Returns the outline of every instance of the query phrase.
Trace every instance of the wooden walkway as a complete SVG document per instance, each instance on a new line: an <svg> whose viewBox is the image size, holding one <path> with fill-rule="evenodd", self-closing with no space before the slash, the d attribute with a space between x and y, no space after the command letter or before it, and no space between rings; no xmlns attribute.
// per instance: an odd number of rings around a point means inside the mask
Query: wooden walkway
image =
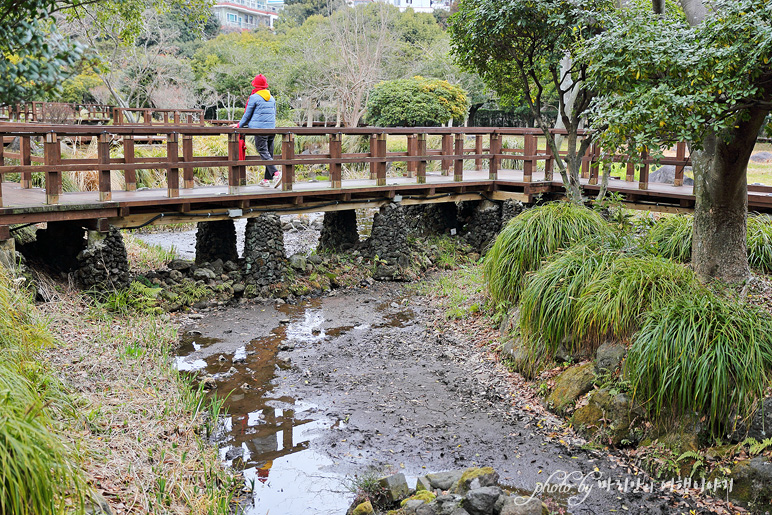
<svg viewBox="0 0 772 515"><path fill-rule="evenodd" d="M378 206L395 201L406 205L424 203L482 199L503 200L511 198L531 203L539 195L549 198L563 194L559 173L550 173L555 161L547 149L539 149L538 131L530 129L472 128L351 129L329 128L296 128L265 131L187 126L139 127L91 127L0 124L0 132L6 141L19 141L18 149L0 145L0 174L5 176L0 188L0 226L64 220L102 221L122 227L256 216L265 211L292 212L341 210ZM692 187L647 182L650 159L637 169L628 165L625 176L609 181L609 190L621 193L631 208L668 212L687 212L694 207ZM282 153L274 162L285 170L280 188L265 188L247 182L247 167L266 164L256 156L248 156L247 161L238 161L238 132L249 134L274 133L282 139ZM60 141L75 137L98 140L98 155L93 158L63 159ZM200 156L193 153L193 138L217 136L228 134L228 156ZM89 192L62 192L62 173L97 173L98 190ZM590 149L584 159L582 184L590 197L598 190L597 149ZM135 156L136 137L164 138L167 155L153 158ZM772 186L750 186L749 210L772 213ZM137 171L145 169L165 170L166 189L137 188ZM195 186L195 169L217 168L225 184L218 186ZM322 154L296 155L296 138L308 136L322 141ZM369 163L369 178L348 180L341 177L344 163ZM369 139L369 152L343 153L343 136ZM295 173L311 164L324 169L324 179L317 181L298 180ZM676 180L683 180L683 168L691 164L680 146L678 156L661 162L676 165ZM408 147L406 152L387 152L388 137L401 137ZM111 174L123 173L126 190L112 190ZM31 149L36 139L43 139L43 156L35 156ZM43 173L45 187L33 187L32 173ZM387 172L389 163L403 163L401 173ZM441 172L426 171L430 162L439 160ZM501 169L502 162L519 164L521 169ZM20 182L7 182L8 174L18 174ZM441 148L431 149L426 143L432 139ZM121 145L122 158L110 153ZM472 170L464 170L467 161L474 165Z"/></svg>

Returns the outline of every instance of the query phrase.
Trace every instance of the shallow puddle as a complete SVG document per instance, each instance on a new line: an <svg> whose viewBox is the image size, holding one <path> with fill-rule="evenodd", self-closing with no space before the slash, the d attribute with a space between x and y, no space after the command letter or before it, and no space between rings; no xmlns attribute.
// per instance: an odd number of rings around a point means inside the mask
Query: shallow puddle
<svg viewBox="0 0 772 515"><path fill-rule="evenodd" d="M400 327L412 322L413 314L407 307L395 314L347 325L331 326L332 320L326 318L322 299L313 299L297 305L279 306L279 323L265 335L254 338L241 347L217 338L205 337L198 331L184 332L176 361L177 367L181 370L211 375L217 384L216 395L228 395L225 404L228 414L223 421L220 438L220 457L227 465L243 471L248 486L253 489L254 495L244 507L245 513L254 515L268 513L274 515L306 513L331 514L345 513L353 497L346 487L346 476L336 472L336 464L330 457L311 448L310 442L322 433L345 427L345 422L319 416L317 406L288 396L274 394L274 379L291 366L290 362L279 357L280 351L299 345L314 345L327 338L334 338L346 333L383 328Z"/></svg>

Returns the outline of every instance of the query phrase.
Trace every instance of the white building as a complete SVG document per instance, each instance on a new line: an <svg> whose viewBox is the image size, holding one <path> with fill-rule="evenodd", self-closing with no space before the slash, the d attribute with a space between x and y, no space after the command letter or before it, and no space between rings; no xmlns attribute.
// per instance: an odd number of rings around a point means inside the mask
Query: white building
<svg viewBox="0 0 772 515"><path fill-rule="evenodd" d="M393 0L393 4L397 6L401 10L399 11L404 11L408 8L412 8L416 12L430 13L433 12L432 1L430 0Z"/></svg>
<svg viewBox="0 0 772 515"><path fill-rule="evenodd" d="M270 2L270 7L268 0L218 0L216 4L212 9L219 20L223 29L237 29L248 30L255 29L262 26L273 28L275 22L278 18L278 11L282 9L276 7L276 2Z"/></svg>

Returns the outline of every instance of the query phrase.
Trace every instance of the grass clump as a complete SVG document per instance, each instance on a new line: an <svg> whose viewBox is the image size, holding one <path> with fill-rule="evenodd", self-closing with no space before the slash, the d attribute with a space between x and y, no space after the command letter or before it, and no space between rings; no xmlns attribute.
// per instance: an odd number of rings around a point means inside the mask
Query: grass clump
<svg viewBox="0 0 772 515"><path fill-rule="evenodd" d="M649 241L654 247L657 253L663 257L685 263L690 262L693 236L693 215L679 215L665 217L656 223L649 233ZM747 223L747 253L749 265L753 268L766 273L772 273L772 220L768 215L753 214L748 216Z"/></svg>
<svg viewBox="0 0 772 515"><path fill-rule="evenodd" d="M748 217L747 228L747 248L749 265L753 268L763 271L765 273L772 273L772 219L767 215L754 215Z"/></svg>
<svg viewBox="0 0 772 515"><path fill-rule="evenodd" d="M526 273L537 269L541 266L542 261L557 251L585 238L594 235L608 235L612 232L608 225L598 213L589 209L562 202L555 202L528 210L512 219L503 229L486 255L484 266L484 272L491 297L498 302L516 302L523 287L523 280Z"/></svg>
<svg viewBox="0 0 772 515"><path fill-rule="evenodd" d="M73 404L59 381L39 360L39 351L52 344L53 338L25 294L13 286L6 272L0 267L0 513L10 515L54 513L63 513L66 507L77 513L83 513L85 499L88 489L74 453L70 445L63 436L65 430L57 419L72 415Z"/></svg>
<svg viewBox="0 0 772 515"><path fill-rule="evenodd" d="M626 363L626 374L630 381L636 398L645 405L654 417L675 412L696 412L704 416L711 435L719 437L732 427L734 414L747 417L769 383L772 364L772 320L756 308L717 296L709 291L702 291L697 294L679 296L670 302L658 306L647 315L641 329L635 336Z"/></svg>
<svg viewBox="0 0 772 515"><path fill-rule="evenodd" d="M685 291L697 289L697 278L689 268L660 257L647 254L632 235L613 236L602 239L593 239L560 252L538 270L529 276L521 296L520 315L520 331L540 358L551 357L561 345L573 353L592 350L606 339L625 340L637 330L642 316L654 306Z"/></svg>
<svg viewBox="0 0 772 515"><path fill-rule="evenodd" d="M669 216L661 218L651 229L648 236L649 241L660 256L683 263L687 263L691 261L692 238L693 232L693 216L689 215L679 215L675 216Z"/></svg>

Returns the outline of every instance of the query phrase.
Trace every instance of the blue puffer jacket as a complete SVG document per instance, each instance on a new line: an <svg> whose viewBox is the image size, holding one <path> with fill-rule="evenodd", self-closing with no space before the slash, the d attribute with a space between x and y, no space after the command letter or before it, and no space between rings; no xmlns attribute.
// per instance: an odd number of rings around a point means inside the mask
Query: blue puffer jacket
<svg viewBox="0 0 772 515"><path fill-rule="evenodd" d="M239 127L244 128L275 128L276 108L275 100L267 90L262 90L255 93L250 96L243 116L239 123ZM268 101L260 93L268 95Z"/></svg>

